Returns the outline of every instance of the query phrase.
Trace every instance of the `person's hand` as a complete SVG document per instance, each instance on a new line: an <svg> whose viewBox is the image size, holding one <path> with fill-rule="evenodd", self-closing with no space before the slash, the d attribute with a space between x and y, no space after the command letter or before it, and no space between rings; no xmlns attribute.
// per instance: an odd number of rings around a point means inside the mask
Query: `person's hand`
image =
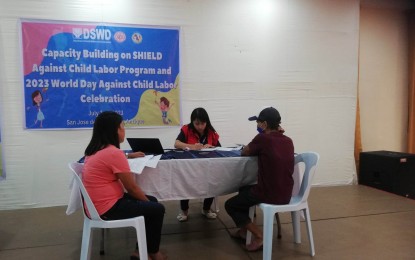
<svg viewBox="0 0 415 260"><path fill-rule="evenodd" d="M215 146L209 144L205 144L204 146L203 144L203 149L206 148L214 148Z"/></svg>
<svg viewBox="0 0 415 260"><path fill-rule="evenodd" d="M283 133L286 131L280 126L278 126L278 130L277 128L278 132Z"/></svg>
<svg viewBox="0 0 415 260"><path fill-rule="evenodd" d="M140 152L136 152L130 153L128 154L128 158L131 159L140 157L144 157L145 155L144 153L139 151Z"/></svg>
<svg viewBox="0 0 415 260"><path fill-rule="evenodd" d="M199 143L197 143L192 146L193 150L199 150L203 149L203 144Z"/></svg>

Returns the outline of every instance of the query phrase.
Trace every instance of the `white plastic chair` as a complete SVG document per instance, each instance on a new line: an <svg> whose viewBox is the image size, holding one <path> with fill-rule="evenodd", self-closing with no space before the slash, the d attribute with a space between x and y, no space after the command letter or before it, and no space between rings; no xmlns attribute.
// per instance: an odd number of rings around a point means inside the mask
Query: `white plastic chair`
<svg viewBox="0 0 415 260"><path fill-rule="evenodd" d="M310 246L311 256L315 255L314 245L311 222L308 204L308 198L311 187L311 183L316 169L319 158L319 154L314 152L305 152L297 155L295 158L295 164L304 163L304 172L299 193L291 198L289 204L283 205L277 205L261 203L259 205L263 212L263 260L271 260L272 251L273 229L273 220L276 213L281 212L291 212L294 237L294 243L301 243L300 216L301 210L304 214L308 233L308 237ZM250 218L253 219L255 211L255 206L250 208Z"/></svg>
<svg viewBox="0 0 415 260"><path fill-rule="evenodd" d="M69 163L69 167L72 171L75 181L75 182L79 187L82 196L83 204L84 220L83 229L81 253L80 259L85 260L90 258L90 254L92 242L92 236L91 232L92 228L103 228L101 229L109 228L132 227L136 229L137 234L137 238L139 250L139 255L140 259L148 259L147 248L146 235L144 217L142 216L126 219L114 220L106 221L101 219L86 190L81 180L80 176L82 172L83 164L77 163ZM86 209L87 207L90 217L86 214ZM87 204L85 209L84 204Z"/></svg>

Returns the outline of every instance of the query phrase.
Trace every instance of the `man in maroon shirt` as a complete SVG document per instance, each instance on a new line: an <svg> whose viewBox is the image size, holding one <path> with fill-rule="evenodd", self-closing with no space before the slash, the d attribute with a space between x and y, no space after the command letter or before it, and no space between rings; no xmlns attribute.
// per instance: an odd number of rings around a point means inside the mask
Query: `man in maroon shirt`
<svg viewBox="0 0 415 260"><path fill-rule="evenodd" d="M232 218L239 230L231 236L245 239L247 230L251 231L254 237L251 243L247 247L247 251L255 251L261 249L263 244L262 231L253 223L249 217L249 208L260 203L279 204L288 204L291 198L294 180L292 176L294 169L294 148L292 140L283 134L284 130L280 126L281 118L279 113L274 107L267 107L261 111L258 116L249 117L250 122L256 120L259 134L246 146L243 149L241 153L244 156L258 156L258 180L257 184L249 186L241 187L237 195L227 200L225 204L225 209Z"/></svg>

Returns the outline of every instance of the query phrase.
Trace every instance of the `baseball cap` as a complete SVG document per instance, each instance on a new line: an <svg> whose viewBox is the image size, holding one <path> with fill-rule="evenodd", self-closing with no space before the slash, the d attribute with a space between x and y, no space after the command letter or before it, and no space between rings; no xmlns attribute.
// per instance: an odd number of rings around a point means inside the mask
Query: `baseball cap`
<svg viewBox="0 0 415 260"><path fill-rule="evenodd" d="M264 122L262 121L271 122L275 122L278 124L280 123L281 119L281 117L279 113L275 108L271 107L266 107L268 108L265 108L260 112L258 116L253 116L248 118L249 121L257 121Z"/></svg>

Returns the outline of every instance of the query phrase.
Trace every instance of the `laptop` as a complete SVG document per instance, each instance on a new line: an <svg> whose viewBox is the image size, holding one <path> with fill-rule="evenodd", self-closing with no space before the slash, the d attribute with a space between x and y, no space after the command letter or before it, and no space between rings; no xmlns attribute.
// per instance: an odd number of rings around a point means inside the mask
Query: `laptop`
<svg viewBox="0 0 415 260"><path fill-rule="evenodd" d="M133 152L137 152L140 151L145 153L146 154L151 154L155 155L164 154L164 150L159 139L157 138L127 138L127 140Z"/></svg>

